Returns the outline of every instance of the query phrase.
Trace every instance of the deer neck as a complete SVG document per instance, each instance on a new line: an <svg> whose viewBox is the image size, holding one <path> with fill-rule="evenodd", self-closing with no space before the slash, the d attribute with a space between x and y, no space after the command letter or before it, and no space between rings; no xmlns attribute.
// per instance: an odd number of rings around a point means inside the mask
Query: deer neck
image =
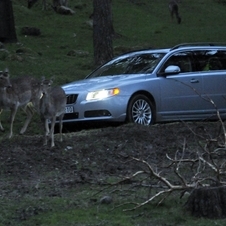
<svg viewBox="0 0 226 226"><path fill-rule="evenodd" d="M52 109L52 100L51 96L48 92L44 94L43 95L40 102L40 112L45 115L47 111L47 109Z"/></svg>

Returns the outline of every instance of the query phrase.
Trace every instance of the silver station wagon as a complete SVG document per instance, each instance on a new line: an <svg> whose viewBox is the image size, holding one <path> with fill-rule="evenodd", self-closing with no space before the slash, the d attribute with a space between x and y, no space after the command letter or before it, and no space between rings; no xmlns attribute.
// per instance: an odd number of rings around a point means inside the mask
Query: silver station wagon
<svg viewBox="0 0 226 226"><path fill-rule="evenodd" d="M226 46L216 43L184 43L171 48L163 49L152 49L136 51L124 54L113 59L95 70L84 79L66 84L61 87L66 91L67 99L67 103L65 112L64 121L69 123L83 121L109 121L122 122L126 121L146 125L158 122L189 120L200 120L217 119L217 112L219 112L223 120L226 116Z"/></svg>

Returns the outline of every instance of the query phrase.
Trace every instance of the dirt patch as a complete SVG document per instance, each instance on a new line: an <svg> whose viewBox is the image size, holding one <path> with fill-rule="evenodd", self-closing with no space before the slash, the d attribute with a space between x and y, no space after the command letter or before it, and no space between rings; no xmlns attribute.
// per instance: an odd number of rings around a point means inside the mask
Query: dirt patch
<svg viewBox="0 0 226 226"><path fill-rule="evenodd" d="M1 141L0 146L1 172L0 195L9 197L28 192L33 195L37 194L41 184L48 184L49 190L46 191L49 196L60 195L55 188L58 187L69 188L75 184L96 183L103 181L110 176L119 175L124 176L129 175L139 169L140 166L129 161L130 157L134 157L145 160L152 164L164 164L166 153L173 155L177 150L181 150L186 139L186 145L194 148L198 147L197 141L205 142L207 138L219 138L220 128L219 122L192 122L188 123L175 123L159 124L148 127L131 124L122 125L117 127L110 127L95 129L83 130L79 132L65 133L63 143L59 142L59 134L55 135L56 148L50 149L50 142L47 146L43 146L43 137L39 135L14 136L11 140L5 139Z"/></svg>

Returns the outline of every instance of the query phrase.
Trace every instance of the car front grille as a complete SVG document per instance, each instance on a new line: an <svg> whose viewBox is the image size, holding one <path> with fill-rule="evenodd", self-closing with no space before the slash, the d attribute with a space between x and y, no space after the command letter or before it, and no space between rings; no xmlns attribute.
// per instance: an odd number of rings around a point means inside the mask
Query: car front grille
<svg viewBox="0 0 226 226"><path fill-rule="evenodd" d="M78 95L79 94L69 94L71 95L67 95L67 104L72 104L76 103L76 102Z"/></svg>

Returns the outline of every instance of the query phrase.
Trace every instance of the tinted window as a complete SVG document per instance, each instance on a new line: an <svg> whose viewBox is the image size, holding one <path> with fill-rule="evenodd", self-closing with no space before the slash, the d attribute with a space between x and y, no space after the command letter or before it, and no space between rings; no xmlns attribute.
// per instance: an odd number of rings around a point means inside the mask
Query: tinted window
<svg viewBox="0 0 226 226"><path fill-rule="evenodd" d="M195 71L205 71L222 70L226 70L226 51L212 50L208 50L204 51L196 51L193 53L195 60Z"/></svg>

